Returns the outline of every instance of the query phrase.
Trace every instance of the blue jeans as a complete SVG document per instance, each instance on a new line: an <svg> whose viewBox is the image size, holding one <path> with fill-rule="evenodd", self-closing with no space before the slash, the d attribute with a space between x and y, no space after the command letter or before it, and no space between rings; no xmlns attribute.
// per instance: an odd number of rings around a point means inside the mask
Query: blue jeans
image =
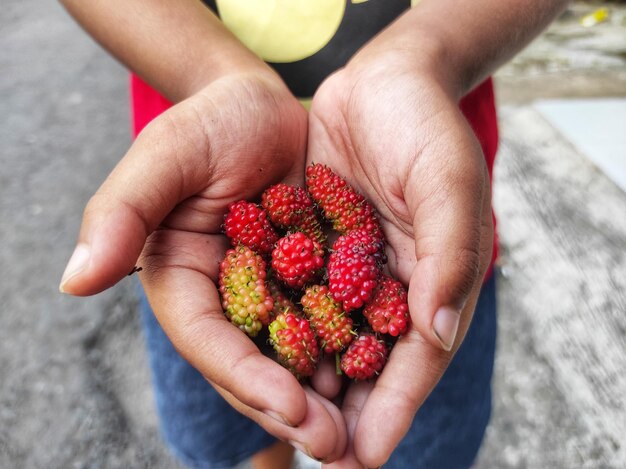
<svg viewBox="0 0 626 469"><path fill-rule="evenodd" d="M386 464L385 468L427 468L444 469L467 468L472 464L480 447L491 412L491 380L494 359L496 331L496 295L495 274L483 286L472 323L464 341L442 379L416 415L410 430ZM195 369L179 356L157 322L143 294L141 308L151 367L156 402L164 438L174 455L187 465L196 468L228 468L234 466L275 442L274 438L253 422L232 409Z"/></svg>

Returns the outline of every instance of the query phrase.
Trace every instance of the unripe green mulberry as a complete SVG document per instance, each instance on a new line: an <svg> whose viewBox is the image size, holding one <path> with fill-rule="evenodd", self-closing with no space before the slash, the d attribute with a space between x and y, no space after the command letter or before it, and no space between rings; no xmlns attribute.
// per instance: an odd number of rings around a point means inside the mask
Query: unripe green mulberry
<svg viewBox="0 0 626 469"><path fill-rule="evenodd" d="M251 336L256 336L263 326L268 324L274 303L271 295L266 286L266 265L262 258L247 247L241 245L228 251L220 266L219 283L219 289L222 300L222 306L226 315L230 321Z"/></svg>

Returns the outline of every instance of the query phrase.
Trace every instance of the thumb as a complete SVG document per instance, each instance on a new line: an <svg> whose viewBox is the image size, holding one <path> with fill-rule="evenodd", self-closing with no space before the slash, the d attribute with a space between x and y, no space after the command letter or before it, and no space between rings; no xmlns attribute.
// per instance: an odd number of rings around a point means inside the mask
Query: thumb
<svg viewBox="0 0 626 469"><path fill-rule="evenodd" d="M88 203L85 209L76 247L67 265L60 284L60 292L81 296L91 295L109 288L125 276L133 269L147 238L178 203L206 186L210 174L197 165L185 164L190 158L198 156L199 150L196 143L207 140L200 125L191 125L190 119L197 119L184 101L171 109L148 125L135 141L129 150Z"/></svg>

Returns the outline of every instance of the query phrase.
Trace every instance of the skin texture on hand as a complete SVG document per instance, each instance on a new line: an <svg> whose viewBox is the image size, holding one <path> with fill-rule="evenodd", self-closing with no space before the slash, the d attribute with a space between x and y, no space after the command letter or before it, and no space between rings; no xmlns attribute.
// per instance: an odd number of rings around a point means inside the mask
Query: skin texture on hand
<svg viewBox="0 0 626 469"><path fill-rule="evenodd" d="M307 135L307 113L277 77L269 71L228 76L215 81L198 93L174 106L147 126L86 207L78 241L78 261L73 257L61 290L74 295L90 295L110 287L122 278L137 264L143 268L140 278L157 319L176 348L236 409L253 419L278 438L291 441L315 457L333 460L343 454L346 442L345 423L339 409L311 389L304 389L288 371L261 353L253 342L224 317L216 287L219 263L228 247L221 228L228 204L234 200L256 198L269 185L279 182L302 183Z"/></svg>
<svg viewBox="0 0 626 469"><path fill-rule="evenodd" d="M493 235L489 178L481 149L455 100L431 76L408 69L402 55L389 54L372 62L362 61L355 67L348 66L329 78L320 88L314 98L310 116L308 162L327 164L369 199L378 210L387 240L390 273L408 286L412 326L408 333L398 341L385 368L373 386L367 383L351 385L342 402L351 440L347 454L332 467L377 467L384 463L406 432L416 411L440 379L469 326L484 274L491 258Z"/></svg>

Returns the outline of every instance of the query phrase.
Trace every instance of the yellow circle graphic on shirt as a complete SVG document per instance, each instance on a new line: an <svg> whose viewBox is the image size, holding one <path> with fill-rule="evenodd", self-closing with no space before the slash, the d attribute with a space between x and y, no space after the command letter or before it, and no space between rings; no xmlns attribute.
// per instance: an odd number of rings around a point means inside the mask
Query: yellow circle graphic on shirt
<svg viewBox="0 0 626 469"><path fill-rule="evenodd" d="M226 27L236 35L242 43L267 62L281 63L294 62L313 55L325 46L335 34L342 20L345 9L346 0L217 0L216 3L220 17Z"/></svg>

